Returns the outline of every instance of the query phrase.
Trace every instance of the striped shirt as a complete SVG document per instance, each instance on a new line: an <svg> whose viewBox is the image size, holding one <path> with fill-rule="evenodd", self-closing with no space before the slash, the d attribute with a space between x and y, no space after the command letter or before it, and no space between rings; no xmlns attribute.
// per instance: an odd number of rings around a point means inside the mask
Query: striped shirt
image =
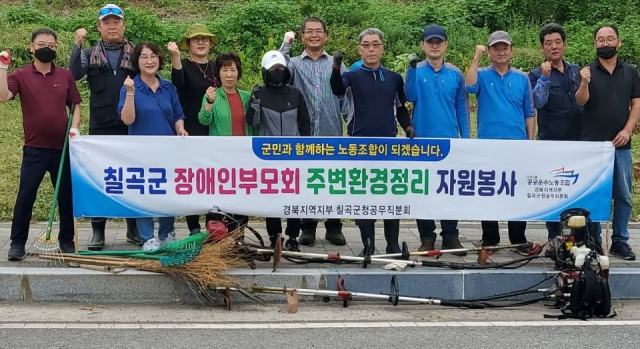
<svg viewBox="0 0 640 349"><path fill-rule="evenodd" d="M302 92L308 109L311 123L311 136L343 136L343 120L341 110L341 101L331 91L330 80L333 64L333 57L324 50L316 62L314 61L305 50L300 56L294 57L289 60L289 65L293 78L293 85ZM281 48L281 52L288 56L287 52ZM346 70L343 65L343 70Z"/></svg>

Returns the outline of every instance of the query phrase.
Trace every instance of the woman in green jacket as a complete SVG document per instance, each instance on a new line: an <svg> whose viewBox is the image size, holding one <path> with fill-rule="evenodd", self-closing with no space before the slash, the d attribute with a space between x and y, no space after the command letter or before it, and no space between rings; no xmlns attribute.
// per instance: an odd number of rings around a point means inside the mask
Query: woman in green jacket
<svg viewBox="0 0 640 349"><path fill-rule="evenodd" d="M237 89L237 84L242 75L242 68L239 56L234 52L219 53L216 57L214 75L221 83L220 87L211 86L206 91L198 117L200 123L209 126L209 136L251 136L258 133L252 126L246 123L245 115L249 105L250 95L248 91ZM236 222L230 222L225 216L218 214L207 214L207 220L218 220L223 222L227 225L229 232L238 229L243 230L248 221L248 216L232 214Z"/></svg>
<svg viewBox="0 0 640 349"><path fill-rule="evenodd" d="M216 136L252 136L255 130L245 122L245 114L249 105L250 93L247 91L237 89L237 84L242 75L242 68L239 56L234 52L226 52L218 54L215 65L215 76L221 81L221 87L217 88L214 86L209 87L203 97L202 106L198 116L200 123L209 126L209 135Z"/></svg>

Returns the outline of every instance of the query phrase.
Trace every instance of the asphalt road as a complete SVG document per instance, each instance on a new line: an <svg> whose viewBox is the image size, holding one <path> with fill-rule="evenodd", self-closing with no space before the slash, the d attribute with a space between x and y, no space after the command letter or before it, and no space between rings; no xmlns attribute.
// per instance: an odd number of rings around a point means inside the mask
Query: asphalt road
<svg viewBox="0 0 640 349"><path fill-rule="evenodd" d="M534 326L514 327L429 327L367 328L265 329L250 329L209 330L181 329L132 330L122 329L103 330L71 329L28 329L0 330L0 342L4 348L206 348L408 348L424 347L429 348L596 348L604 347L615 348L635 347L640 329L640 326L586 326L538 327Z"/></svg>

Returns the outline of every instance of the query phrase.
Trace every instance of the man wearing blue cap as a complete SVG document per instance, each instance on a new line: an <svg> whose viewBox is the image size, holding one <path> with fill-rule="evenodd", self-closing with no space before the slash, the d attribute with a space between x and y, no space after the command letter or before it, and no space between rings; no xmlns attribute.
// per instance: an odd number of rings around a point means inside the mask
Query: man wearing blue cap
<svg viewBox="0 0 640 349"><path fill-rule="evenodd" d="M474 57L466 76L467 92L476 94L478 106L477 118L478 132L478 139L485 139L532 140L534 136L535 122L535 112L533 108L531 86L527 75L521 71L510 66L510 61L513 55L512 38L506 31L496 31L491 34L488 41L488 55L491 63L488 67L478 68L480 60L487 49L484 45L477 45ZM500 241L498 221L482 221L482 246L488 246L497 245ZM509 221L508 226L509 239L512 244L521 244L527 242L525 236L526 222L520 221ZM519 254L527 255L531 252L524 246L518 249Z"/></svg>
<svg viewBox="0 0 640 349"><path fill-rule="evenodd" d="M82 47L87 35L87 30L83 28L77 30L69 64L70 69L75 79L79 80L86 76L90 90L90 135L128 135L128 128L121 120L117 112L117 108L120 96L120 91L126 78L133 78L136 74L131 63L130 59L134 46L124 38L125 24L124 14L121 8L113 4L107 4L99 12L97 28L101 35L101 40L94 46L82 52ZM90 250L100 250L104 247L106 219L94 217L91 220L93 235L87 247ZM127 219L127 241L141 245L137 231L135 219Z"/></svg>
<svg viewBox="0 0 640 349"><path fill-rule="evenodd" d="M465 81L462 72L456 67L444 61L444 57L448 44L446 30L442 27L434 24L426 27L423 33L423 39L421 46L426 56L426 60L419 62L416 53L409 54L409 68L406 75L406 96L408 101L414 104L412 124L418 137L453 138L470 138L469 121L468 96L465 89ZM463 248L458 238L457 220L441 220L442 249L456 249ZM418 250L422 251L433 250L436 238L436 226L434 220L416 220L422 244ZM464 256L467 252L458 252L454 255Z"/></svg>

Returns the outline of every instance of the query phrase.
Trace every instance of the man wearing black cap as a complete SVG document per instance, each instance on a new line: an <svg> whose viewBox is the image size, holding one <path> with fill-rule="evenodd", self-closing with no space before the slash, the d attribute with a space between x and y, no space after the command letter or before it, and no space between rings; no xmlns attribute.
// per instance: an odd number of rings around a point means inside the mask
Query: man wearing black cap
<svg viewBox="0 0 640 349"><path fill-rule="evenodd" d="M83 51L82 46L86 38L87 30L83 28L76 30L75 40L70 59L69 67L76 80L80 80L86 75L90 90L90 135L128 135L128 128L122 122L117 112L120 90L127 76L133 78L136 74L131 64L130 57L134 47L124 37L125 25L124 14L121 8L113 4L107 4L100 10L97 27L102 39L95 46ZM93 235L87 247L90 250L100 250L104 247L106 219L95 217L91 219ZM127 241L141 245L137 231L135 219L127 219Z"/></svg>
<svg viewBox="0 0 640 349"><path fill-rule="evenodd" d="M476 94L478 106L477 113L478 139L485 139L532 140L534 136L535 120L535 113L533 108L531 87L527 75L521 71L510 66L510 60L513 55L512 38L506 31L496 31L490 35L488 42L488 55L491 63L488 67L478 68L479 62L486 49L484 45L477 45L474 58L466 76L467 92ZM483 236L482 241L483 246L497 245L500 241L498 221L482 221ZM525 235L526 222L518 221L509 221L508 225L509 239L512 244L527 243ZM530 254L526 246L517 250L522 254Z"/></svg>
<svg viewBox="0 0 640 349"><path fill-rule="evenodd" d="M444 57L448 44L446 30L438 25L429 25L424 30L421 45L427 59L419 63L416 53L409 54L409 68L406 75L406 96L408 101L414 103L412 124L418 137L455 138L470 138L469 123L468 98L463 74L458 68L444 61ZM458 238L457 220L441 220L442 249L456 249L463 248ZM422 220L418 219L417 224L421 241L420 251L433 250L436 238L436 226L434 220ZM455 255L464 256L467 252L456 252Z"/></svg>

